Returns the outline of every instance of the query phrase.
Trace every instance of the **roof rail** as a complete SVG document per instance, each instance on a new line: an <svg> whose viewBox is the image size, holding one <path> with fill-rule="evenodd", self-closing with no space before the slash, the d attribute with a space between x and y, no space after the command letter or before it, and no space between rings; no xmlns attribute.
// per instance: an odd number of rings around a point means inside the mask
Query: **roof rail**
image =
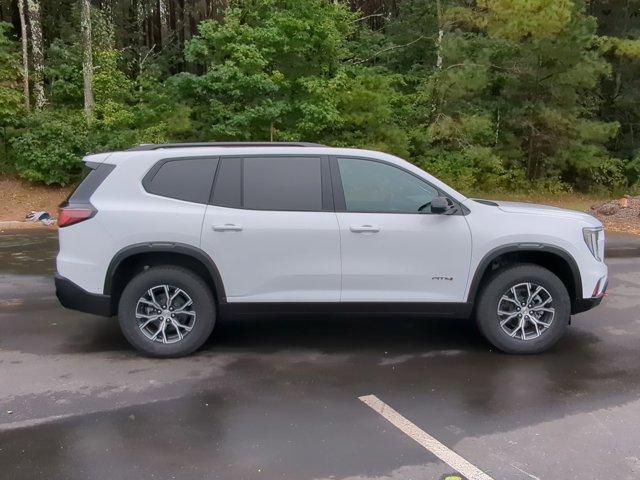
<svg viewBox="0 0 640 480"><path fill-rule="evenodd" d="M178 143L156 144L142 144L128 149L128 151L149 151L162 149L179 148L204 147L288 147L324 147L325 145L307 142L195 142L191 143Z"/></svg>

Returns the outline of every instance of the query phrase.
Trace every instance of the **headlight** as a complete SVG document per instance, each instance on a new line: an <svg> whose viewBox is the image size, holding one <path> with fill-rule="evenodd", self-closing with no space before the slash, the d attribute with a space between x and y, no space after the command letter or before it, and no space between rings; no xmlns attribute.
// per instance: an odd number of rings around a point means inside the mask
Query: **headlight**
<svg viewBox="0 0 640 480"><path fill-rule="evenodd" d="M586 244L589 249L593 255L598 261L602 261L604 254L604 234L603 227L584 227L583 230L583 236Z"/></svg>

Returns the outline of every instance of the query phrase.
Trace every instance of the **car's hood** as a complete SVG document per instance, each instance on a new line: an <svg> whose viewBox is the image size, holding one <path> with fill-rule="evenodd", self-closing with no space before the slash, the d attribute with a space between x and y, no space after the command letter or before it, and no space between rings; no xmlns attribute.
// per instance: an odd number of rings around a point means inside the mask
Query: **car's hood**
<svg viewBox="0 0 640 480"><path fill-rule="evenodd" d="M593 216L582 212L560 208L552 206L520 202L498 201L489 201L502 211L507 213L540 215L571 219L584 222L593 226L600 226L601 222Z"/></svg>

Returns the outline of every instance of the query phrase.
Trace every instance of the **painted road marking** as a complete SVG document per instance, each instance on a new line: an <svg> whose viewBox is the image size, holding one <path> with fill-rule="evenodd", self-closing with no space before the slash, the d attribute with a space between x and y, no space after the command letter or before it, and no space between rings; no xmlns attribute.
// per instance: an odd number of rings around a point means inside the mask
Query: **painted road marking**
<svg viewBox="0 0 640 480"><path fill-rule="evenodd" d="M467 461L459 455L434 438L379 399L374 395L367 395L359 397L360 402L361 401L383 417L397 428L407 435L441 460L470 480L493 480L491 477Z"/></svg>

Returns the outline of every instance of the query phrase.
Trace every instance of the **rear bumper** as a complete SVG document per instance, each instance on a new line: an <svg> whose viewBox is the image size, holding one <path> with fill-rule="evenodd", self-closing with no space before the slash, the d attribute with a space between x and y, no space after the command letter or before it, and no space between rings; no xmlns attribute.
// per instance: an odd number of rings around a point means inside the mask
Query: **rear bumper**
<svg viewBox="0 0 640 480"><path fill-rule="evenodd" d="M56 295L61 304L67 308L97 315L109 317L113 315L113 311L111 303L111 297L108 295L95 294L86 291L68 279L57 274L56 273L55 278Z"/></svg>

